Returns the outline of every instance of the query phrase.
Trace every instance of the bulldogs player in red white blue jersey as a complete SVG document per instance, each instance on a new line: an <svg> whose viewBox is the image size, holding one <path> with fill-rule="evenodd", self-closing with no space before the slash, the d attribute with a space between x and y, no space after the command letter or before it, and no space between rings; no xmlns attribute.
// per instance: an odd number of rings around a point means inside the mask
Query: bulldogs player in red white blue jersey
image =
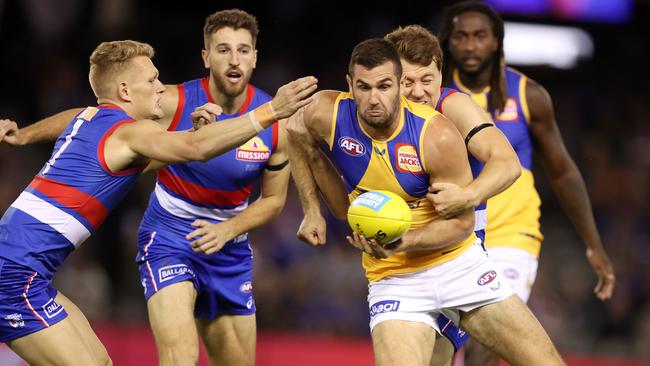
<svg viewBox="0 0 650 366"><path fill-rule="evenodd" d="M204 340L212 365L253 365L255 358L255 308L252 290L252 255L246 232L267 222L281 211L285 201L288 177L283 128L276 124L272 128L219 157L206 162L170 165L159 172L156 186L141 224L138 237L139 251L137 258L147 301L150 322L154 333L161 365L195 364L198 358L198 334ZM207 17L204 28L205 48L202 52L205 67L210 70L210 76L177 85L167 85L161 103L165 116L157 121L173 132L192 128L191 111L205 103L215 103L223 107L224 113L218 117L219 121L239 116L271 100L268 95L248 83L256 63L256 40L258 29L255 17L243 11L234 9L217 12ZM19 130L12 126L4 141L19 145L53 138L51 131L63 126L62 120L79 111L70 110ZM315 90L315 78L305 78L300 85L302 98ZM248 207L248 197L255 183L261 182L261 198Z"/></svg>
<svg viewBox="0 0 650 366"><path fill-rule="evenodd" d="M151 60L154 52L152 46L134 41L118 41L101 43L90 57L89 81L100 105L89 107L77 114L57 140L52 155L38 174L0 219L0 340L31 364L82 365L110 365L111 361L105 349L78 308L51 285L52 276L67 256L92 234L122 198L151 159L172 163L209 159L229 150L254 136L280 118L287 117L309 101L304 99L316 79L299 80L281 88L274 100L275 108L268 102L251 113L224 123L209 125L196 132L169 133L153 120L164 115L160 102L165 89L158 79L158 73ZM198 109L193 114L192 118L211 118L221 110L212 104Z"/></svg>

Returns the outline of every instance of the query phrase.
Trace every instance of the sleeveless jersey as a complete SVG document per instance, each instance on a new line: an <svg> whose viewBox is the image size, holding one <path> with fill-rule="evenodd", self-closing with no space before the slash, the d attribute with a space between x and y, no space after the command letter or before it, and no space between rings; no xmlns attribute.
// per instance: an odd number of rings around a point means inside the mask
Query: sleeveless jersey
<svg viewBox="0 0 650 366"><path fill-rule="evenodd" d="M489 111L487 106L489 87L481 93L474 93L461 83L457 70L454 71L452 87L467 93L480 105L490 112L496 125L508 139L518 156L522 169L522 174L507 190L488 200L489 209L487 214L488 222L486 233L486 242L488 246L507 246L522 249L538 257L543 237L540 230L540 209L541 201L539 195L534 186L534 178L532 172L532 162L533 146L529 128L530 117L526 97L526 76L513 69L508 67L505 74L507 95L508 99L503 111L498 114L494 111Z"/></svg>
<svg viewBox="0 0 650 366"><path fill-rule="evenodd" d="M53 154L29 185L12 204L0 220L0 256L37 271L42 276L50 278L71 251L80 246L99 226L132 186L144 167L137 167L117 172L111 172L105 162L104 147L106 139L122 124L135 122L124 111L115 106L106 104L95 107L89 107L75 117L55 143Z"/></svg>
<svg viewBox="0 0 650 366"><path fill-rule="evenodd" d="M474 230L476 234L481 240L484 245L485 243L485 231L487 224L487 204L484 202L475 207L475 225ZM443 109L443 105L446 97L459 91L455 89L442 87L440 89L440 96L436 105L435 109L444 115ZM478 160L468 153L468 156L473 177L475 179L479 176L483 168L483 164Z"/></svg>
<svg viewBox="0 0 650 366"><path fill-rule="evenodd" d="M258 181L271 155L276 148L278 137L278 125L277 123L241 146L225 153L206 162L192 162L172 164L158 172L156 186L151 196L145 217L149 219L165 212L174 216L187 219L206 218L221 221L227 220L244 210L248 205L248 199L254 186ZM178 85L179 103L169 130L174 131L188 130L192 128L191 114L195 108L209 102L214 103L209 91L209 78L194 80ZM272 99L269 95L251 85L247 85L246 100L239 111L232 115L223 114L217 117L217 121L236 117L254 109ZM159 211L157 207L162 207L165 211ZM187 243L177 243L185 246Z"/></svg>
<svg viewBox="0 0 650 366"><path fill-rule="evenodd" d="M426 198L429 181L423 156L423 139L429 122L438 112L427 106L410 102L402 96L399 125L391 137L384 141L375 140L364 130L358 119L356 105L350 93L340 93L335 102L332 123L332 132L329 143L331 158L342 174L351 201L364 192L374 190L388 190L401 196L410 206L413 218L412 229L422 227L439 218L432 205ZM417 253L398 253L386 259L377 259L363 252L362 260L368 281L373 282L390 275L413 272L450 260L458 256L470 247L477 238L473 234L463 241L438 250L424 251Z"/></svg>

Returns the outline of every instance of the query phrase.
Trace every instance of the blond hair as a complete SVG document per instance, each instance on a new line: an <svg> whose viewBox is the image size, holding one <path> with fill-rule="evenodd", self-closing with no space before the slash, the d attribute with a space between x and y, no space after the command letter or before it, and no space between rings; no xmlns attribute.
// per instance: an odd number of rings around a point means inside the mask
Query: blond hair
<svg viewBox="0 0 650 366"><path fill-rule="evenodd" d="M138 56L145 56L151 58L154 56L154 48L148 44L130 40L123 40L121 41L103 42L94 50L89 59L90 63L89 80L91 87L97 98L105 97L109 92L108 88L110 79L116 74L125 70L128 61Z"/></svg>

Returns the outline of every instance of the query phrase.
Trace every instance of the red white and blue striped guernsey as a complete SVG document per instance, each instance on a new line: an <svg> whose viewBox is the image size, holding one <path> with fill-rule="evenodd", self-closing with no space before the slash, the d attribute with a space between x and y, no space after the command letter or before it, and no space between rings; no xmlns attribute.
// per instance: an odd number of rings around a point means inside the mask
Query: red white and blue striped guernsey
<svg viewBox="0 0 650 366"><path fill-rule="evenodd" d="M56 269L73 250L81 245L101 224L110 212L124 196L144 167L137 167L114 173L107 167L104 157L104 145L107 138L122 124L134 122L124 111L113 105L101 105L97 107L89 107L76 116L56 142L53 153L42 169L3 215L0 221L0 257L32 269L45 278L51 278Z"/></svg>
<svg viewBox="0 0 650 366"><path fill-rule="evenodd" d="M255 185L260 182L266 166L278 143L278 125L275 124L244 144L206 162L190 162L169 165L158 173L155 189L151 196L138 232L138 253L136 258L140 271L140 277L147 299L164 287L183 281L193 281L198 294L195 309L195 316L212 319L221 314L249 315L255 312L252 290L252 251L245 233L233 239L217 252L210 255L194 252L185 236L196 228L190 226L195 219L204 219L216 223L225 221L237 215L247 208L249 197ZM176 131L186 130L192 128L191 113L197 107L214 100L210 94L208 78L194 80L178 85L179 99L178 106L169 130ZM245 101L239 110L231 115L223 114L217 117L217 122L244 114L271 100L269 95L251 85L247 85Z"/></svg>

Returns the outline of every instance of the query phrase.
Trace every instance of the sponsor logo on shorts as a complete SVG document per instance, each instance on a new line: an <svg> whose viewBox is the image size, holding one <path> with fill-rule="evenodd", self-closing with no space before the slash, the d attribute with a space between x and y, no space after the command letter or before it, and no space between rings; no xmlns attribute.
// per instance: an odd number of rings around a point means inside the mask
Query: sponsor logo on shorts
<svg viewBox="0 0 650 366"><path fill-rule="evenodd" d="M519 274L517 270L513 268L506 268L508 269L504 269L503 272L506 278L513 279L517 279L519 276Z"/></svg>
<svg viewBox="0 0 650 366"><path fill-rule="evenodd" d="M364 155L366 151L365 146L355 139L351 137L346 136L339 138L338 143L339 147L347 154L355 157L359 157Z"/></svg>
<svg viewBox="0 0 650 366"><path fill-rule="evenodd" d="M42 306L43 311L48 318L51 318L55 316L60 313L63 309L63 307L59 304L52 298L46 303L46 304Z"/></svg>
<svg viewBox="0 0 650 366"><path fill-rule="evenodd" d="M396 147L397 170L401 172L417 174L422 174L424 172L420 163L416 149L413 145L407 144L397 144Z"/></svg>
<svg viewBox="0 0 650 366"><path fill-rule="evenodd" d="M393 312L398 310L401 301L393 300L385 300L376 303L370 306L370 317L372 318L382 313Z"/></svg>
<svg viewBox="0 0 650 366"><path fill-rule="evenodd" d="M25 324L21 314L15 313L4 316L6 317L3 318L8 321L10 325L14 328L20 328L24 327Z"/></svg>
<svg viewBox="0 0 650 366"><path fill-rule="evenodd" d="M477 281L478 285L483 286L484 286L490 283L495 279L496 279L497 275L496 271L492 270L483 274L479 277Z"/></svg>
<svg viewBox="0 0 650 366"><path fill-rule="evenodd" d="M389 196L378 192L367 192L361 195L352 202L351 205L358 206L363 206L371 209L377 212L379 212L386 203L392 199Z"/></svg>
<svg viewBox="0 0 650 366"><path fill-rule="evenodd" d="M246 281L240 285L240 291L244 293L248 293L252 292L253 287L251 281Z"/></svg>
<svg viewBox="0 0 650 366"><path fill-rule="evenodd" d="M252 296L250 297L249 298L246 304L246 305L248 309L251 309L254 304L254 300Z"/></svg>
<svg viewBox="0 0 650 366"><path fill-rule="evenodd" d="M177 265L172 265L159 268L158 271L159 282L163 282L174 278L181 275L188 273L193 276L195 275L192 270L184 264L179 264Z"/></svg>

